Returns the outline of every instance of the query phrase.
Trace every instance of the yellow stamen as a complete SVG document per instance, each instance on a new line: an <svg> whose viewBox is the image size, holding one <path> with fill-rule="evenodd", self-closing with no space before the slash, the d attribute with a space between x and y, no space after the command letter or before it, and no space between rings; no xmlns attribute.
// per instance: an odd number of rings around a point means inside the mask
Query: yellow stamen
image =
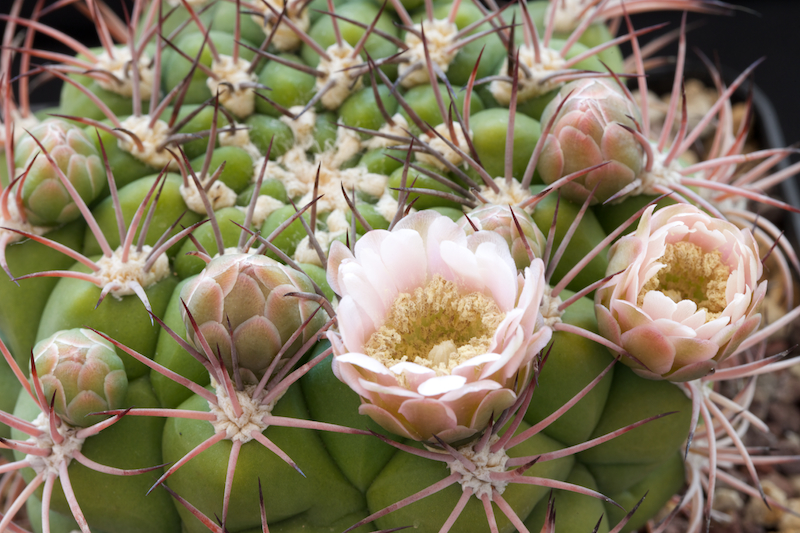
<svg viewBox="0 0 800 533"><path fill-rule="evenodd" d="M730 270L722 261L720 251L704 252L700 246L687 242L679 242L672 244L667 244L665 254L658 260L665 265L658 273L647 281L639 293L637 303L641 307L646 294L653 290L658 290L676 302L690 300L696 303L699 309L706 310L706 322L718 318L727 305L726 288Z"/></svg>
<svg viewBox="0 0 800 533"><path fill-rule="evenodd" d="M455 283L446 280L440 276L436 276L423 287L417 288L413 294L401 293L394 301L383 326L372 335L365 346L365 353L389 367L402 362L409 361L435 370L438 375L449 375L453 368L476 356L486 353L497 328L505 316L493 299L479 292L462 294Z"/></svg>

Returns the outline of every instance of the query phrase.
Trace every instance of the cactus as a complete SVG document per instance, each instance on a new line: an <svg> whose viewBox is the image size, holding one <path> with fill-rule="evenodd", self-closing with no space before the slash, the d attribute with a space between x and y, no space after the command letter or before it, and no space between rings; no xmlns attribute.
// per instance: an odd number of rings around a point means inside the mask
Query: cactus
<svg viewBox="0 0 800 533"><path fill-rule="evenodd" d="M128 384L122 360L117 356L112 345L89 330L77 330L64 330L40 342L34 347L33 354L36 371L40 378L45 398L53 398L53 410L64 422L73 426L86 427L98 421L89 414L120 408L123 403Z"/></svg>
<svg viewBox="0 0 800 533"><path fill-rule="evenodd" d="M785 318L765 326L757 307L768 290L760 260L769 248L787 280L799 261L772 225L746 209L749 199L796 211L756 189L791 175L767 171L791 149L741 153L746 130L733 131L729 99L752 69L724 88L710 111L690 132L681 87L686 40L684 22L673 95L663 130L651 133L648 106L638 107L625 82L619 43L631 42L636 82L646 95L646 72L638 37L661 28L634 29L626 13L656 7L720 14L728 6L712 0L532 2L501 8L474 3L401 0L386 2L136 0L125 22L98 0L77 1L97 28L103 49L89 49L37 20L19 18L22 0L14 0L0 54L5 172L0 195L0 262L7 275L0 286L0 378L0 449L9 453L0 474L23 476L26 486L0 517L0 531L20 531L24 503L35 531L129 532L394 531L411 526L424 532L633 531L651 519L686 482L686 497L671 515L689 511L693 533L707 527L717 479L758 496L757 464L789 461L744 446L746 425L766 426L748 410L756 375L790 365L758 349L767 337L800 314L791 304ZM64 83L58 118L21 133L18 123L29 119L28 80L41 72ZM718 125L708 159L689 165L681 157L712 120ZM77 57L33 48L36 32L62 40ZM715 381L753 378L730 398L714 387ZM622 15L627 31L616 38L604 21ZM725 471L731 463L743 465L751 477L741 482ZM681 257L702 258L705 269L681 263ZM764 160L743 174L737 164ZM664 206L666 192L685 206ZM32 57L52 62L32 70ZM23 70L12 76L15 54Z"/></svg>

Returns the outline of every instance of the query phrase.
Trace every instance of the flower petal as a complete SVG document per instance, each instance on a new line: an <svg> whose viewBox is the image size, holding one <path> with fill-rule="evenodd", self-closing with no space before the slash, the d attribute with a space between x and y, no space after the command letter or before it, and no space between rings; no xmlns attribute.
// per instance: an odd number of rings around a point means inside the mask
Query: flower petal
<svg viewBox="0 0 800 533"><path fill-rule="evenodd" d="M622 345L626 351L638 359L649 371L659 374L666 373L671 369L675 355L675 348L668 338L664 336L656 326L640 326L622 334Z"/></svg>
<svg viewBox="0 0 800 533"><path fill-rule="evenodd" d="M465 377L456 375L445 375L431 378L419 385L417 392L425 397L438 396L457 389L463 386L467 381Z"/></svg>

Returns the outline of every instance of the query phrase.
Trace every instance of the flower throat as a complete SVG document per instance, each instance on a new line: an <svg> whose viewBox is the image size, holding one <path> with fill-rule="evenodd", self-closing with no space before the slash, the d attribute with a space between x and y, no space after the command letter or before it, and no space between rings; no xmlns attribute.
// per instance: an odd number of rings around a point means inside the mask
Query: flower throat
<svg viewBox="0 0 800 533"><path fill-rule="evenodd" d="M493 299L479 292L461 294L456 284L437 275L423 287L416 288L413 294L400 293L390 308L383 326L371 335L365 346L365 354L378 360L388 367L408 361L433 369L439 375L448 375L453 368L476 356L487 353L495 331L505 316Z"/></svg>
<svg viewBox="0 0 800 533"><path fill-rule="evenodd" d="M658 260L665 265L658 273L647 281L638 296L638 305L641 307L645 294L653 290L658 290L677 303L683 300L691 300L697 304L698 310L702 309L706 310L706 323L718 317L726 307L726 288L730 270L722 261L720 252L716 250L706 253L696 244L681 241L673 244L667 244L665 254Z"/></svg>

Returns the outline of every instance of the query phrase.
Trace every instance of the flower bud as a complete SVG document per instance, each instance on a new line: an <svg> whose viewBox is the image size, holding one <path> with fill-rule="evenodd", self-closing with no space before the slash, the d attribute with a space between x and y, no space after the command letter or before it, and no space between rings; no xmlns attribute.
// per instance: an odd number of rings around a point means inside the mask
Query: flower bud
<svg viewBox="0 0 800 533"><path fill-rule="evenodd" d="M87 416L92 413L121 408L127 392L128 382L123 363L112 344L91 330L85 329L61 330L36 344L33 350L36 370L41 381L46 403L50 403L55 395L54 410L63 421L73 426L86 427L105 419L103 415Z"/></svg>
<svg viewBox="0 0 800 533"><path fill-rule="evenodd" d="M559 111L551 130L547 137L537 168L544 182L550 184L565 176L604 162L609 163L572 181L561 188L563 195L572 202L583 203L597 185L592 203L602 203L634 182L644 165L644 151L634 135L624 127L635 129L641 115L635 105L604 79L586 79L571 83L563 87L556 98L549 103L541 117L541 124L548 124L564 99L568 98Z"/></svg>
<svg viewBox="0 0 800 533"><path fill-rule="evenodd" d="M19 171L24 170L30 163L32 158L37 157L24 180L22 188L22 199L29 222L35 225L57 225L72 221L80 216L80 211L67 190L62 183L57 171L43 153L41 148L31 136L35 137L50 155L86 204L90 204L104 189L106 182L106 174L97 149L82 130L61 120L47 120L34 128L19 141L15 151L15 164Z"/></svg>
<svg viewBox="0 0 800 533"><path fill-rule="evenodd" d="M257 382L286 342L319 307L319 303L290 293L314 293L313 285L306 275L265 256L241 254L231 254L213 259L200 274L184 286L180 296L214 354L219 350L228 371L233 371L232 347L235 347L239 370L246 381ZM329 318L325 311L320 310L281 358L286 361L308 340L314 336ZM189 340L201 351L201 344L188 316L184 310L184 318Z"/></svg>
<svg viewBox="0 0 800 533"><path fill-rule="evenodd" d="M487 204L473 210L459 221L459 226L470 236L474 231L473 226L479 230L491 231L501 236L508 244L509 250L518 270L530 266L531 262L527 248L531 250L534 257L541 258L546 244L546 239L527 212L517 207L511 207L504 205ZM521 230L523 235L519 235Z"/></svg>

